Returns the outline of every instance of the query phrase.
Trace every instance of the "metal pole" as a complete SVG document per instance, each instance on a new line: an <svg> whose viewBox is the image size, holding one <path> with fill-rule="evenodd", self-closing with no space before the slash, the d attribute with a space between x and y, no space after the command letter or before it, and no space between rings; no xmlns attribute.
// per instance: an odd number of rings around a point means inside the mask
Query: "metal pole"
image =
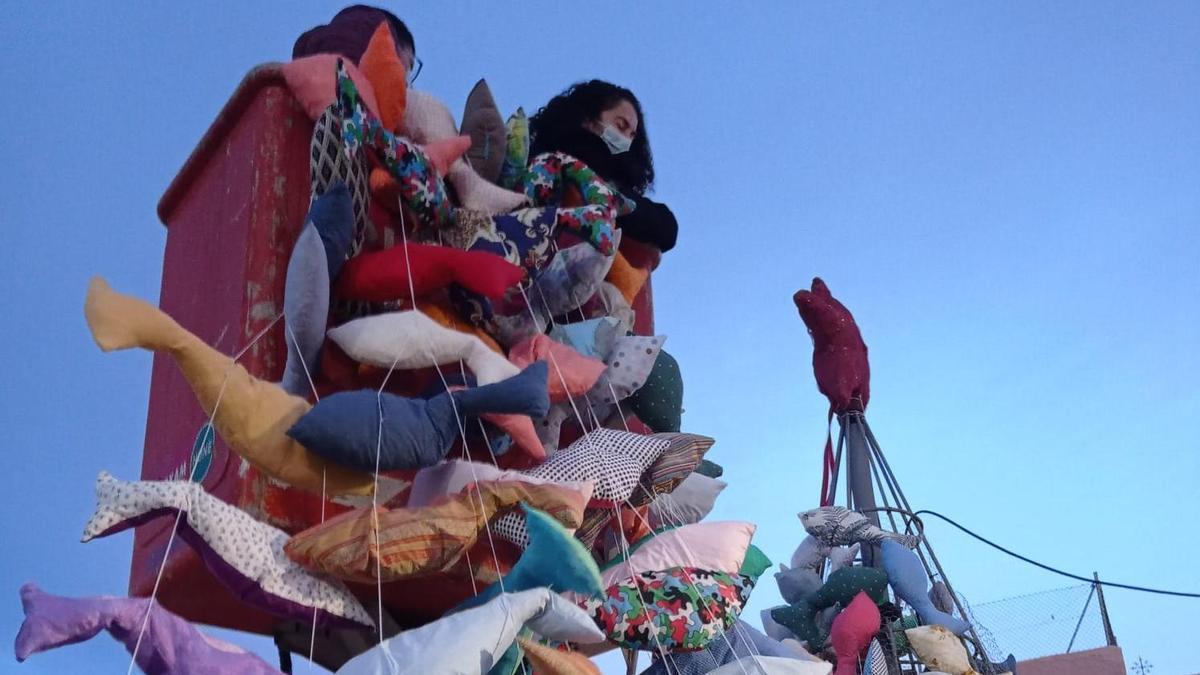
<svg viewBox="0 0 1200 675"><path fill-rule="evenodd" d="M870 456L871 450L861 413L852 412L843 415L846 437L847 477L848 491L852 499L854 509L865 514L874 526L878 528L880 524L879 514L875 511L876 504L872 479ZM861 555L864 566L876 568L879 564L879 546L864 544L861 548Z"/></svg>
<svg viewBox="0 0 1200 675"><path fill-rule="evenodd" d="M1084 607L1068 645L1065 653L1070 653L1079 630L1089 607L1092 598L1096 591L1097 585L1093 583Z"/></svg>
<svg viewBox="0 0 1200 675"><path fill-rule="evenodd" d="M1094 572L1094 581L1106 637L1107 645L1112 646L1117 646L1117 642L1113 633L1103 594L1102 585L1098 576L1098 572Z"/></svg>

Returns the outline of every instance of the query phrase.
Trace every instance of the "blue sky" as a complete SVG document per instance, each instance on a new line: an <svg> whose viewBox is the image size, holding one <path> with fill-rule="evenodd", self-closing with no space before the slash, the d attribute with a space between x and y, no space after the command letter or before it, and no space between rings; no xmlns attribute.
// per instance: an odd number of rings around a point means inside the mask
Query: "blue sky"
<svg viewBox="0 0 1200 675"><path fill-rule="evenodd" d="M418 3L399 12L413 30L425 68L419 83L459 111L474 81L486 76L503 111L535 108L572 81L598 76L629 86L642 99L659 175L657 196L672 206L681 224L680 244L655 275L657 322L687 381L685 429L719 439L710 457L726 466L729 485L712 517L758 523L757 544L776 560L785 560L803 533L795 516L817 499L826 405L811 379L809 341L789 297L816 274L856 313L871 351L874 378L870 420L913 505L942 512L1010 547L1061 568L1130 582L1199 592L1200 449L1191 428L1200 413L1200 280L1200 5L1192 3L1077 3L769 4L669 3L574 4L524 11L481 3ZM88 277L103 273L121 290L157 298L165 233L154 212L162 192L244 73L258 62L288 59L293 38L341 6L317 2L84 4L47 2L8 7L0 31L0 84L9 94L10 121L0 136L0 216L9 235L0 270L7 383L0 394L0 474L9 507L0 512L0 591L11 594L0 615L0 637L11 641L21 620L16 588L28 579L62 595L124 594L131 536L78 544L99 469L134 478L140 467L151 358L144 354L101 355L87 335L80 309ZM1113 591L1106 593L1116 635L1129 660L1143 655L1161 675L1200 671L1193 633L1200 602ZM935 522L928 532L956 587L975 603L1060 587L1071 583L1010 560ZM123 672L128 656L103 638L16 664L0 657L3 673ZM779 602L773 583L758 588L746 615ZM270 655L267 641L239 638Z"/></svg>

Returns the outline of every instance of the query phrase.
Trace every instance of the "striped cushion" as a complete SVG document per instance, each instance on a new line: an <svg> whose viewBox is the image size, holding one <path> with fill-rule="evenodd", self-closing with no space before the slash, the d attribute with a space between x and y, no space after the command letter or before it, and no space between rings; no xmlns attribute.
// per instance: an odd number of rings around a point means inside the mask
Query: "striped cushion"
<svg viewBox="0 0 1200 675"><path fill-rule="evenodd" d="M649 503L658 495L670 493L692 473L715 442L712 438L693 434L681 433L656 433L653 438L666 440L668 445L649 467L639 480L640 489L635 491L630 501L635 506Z"/></svg>
<svg viewBox="0 0 1200 675"><path fill-rule="evenodd" d="M366 582L375 582L377 566L383 582L446 571L455 566L468 548L478 539L490 519L523 503L545 511L569 527L577 526L583 516L584 498L577 490L559 486L502 481L478 483L478 492L467 492L449 497L436 505L416 508L380 509L378 513L378 539L375 535L376 518L369 508L361 508L341 515L290 538L284 549L289 558L305 567L345 579Z"/></svg>

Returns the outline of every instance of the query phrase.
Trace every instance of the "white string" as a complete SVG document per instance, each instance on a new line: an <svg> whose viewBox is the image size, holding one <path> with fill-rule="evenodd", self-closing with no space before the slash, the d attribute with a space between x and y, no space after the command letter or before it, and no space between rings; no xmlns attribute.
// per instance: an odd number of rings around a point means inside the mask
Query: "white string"
<svg viewBox="0 0 1200 675"><path fill-rule="evenodd" d="M308 654L309 668L311 671L314 661L316 628L319 608L314 605L313 610L313 616L310 634L310 646ZM320 501L320 523L324 524L326 515L326 495L327 489L326 485L327 473L326 464L322 462L322 485ZM299 358L303 370L313 395L316 402L320 402L320 397L306 362L303 358ZM298 356L300 355L300 347L294 331L285 316L284 323L285 329Z"/></svg>
<svg viewBox="0 0 1200 675"><path fill-rule="evenodd" d="M126 675L131 675L136 662L136 658L143 640L149 617L155 603L157 595L173 543L183 514L183 510L177 510L177 515L167 542L152 591L139 630ZM215 436L215 430L213 424L225 391L230 372L238 360L278 323L282 317L280 313L268 325L255 335L248 345L232 357L226 368L225 374L206 427L202 428L206 433L210 428ZM189 481L195 470L193 458L189 456L188 471Z"/></svg>

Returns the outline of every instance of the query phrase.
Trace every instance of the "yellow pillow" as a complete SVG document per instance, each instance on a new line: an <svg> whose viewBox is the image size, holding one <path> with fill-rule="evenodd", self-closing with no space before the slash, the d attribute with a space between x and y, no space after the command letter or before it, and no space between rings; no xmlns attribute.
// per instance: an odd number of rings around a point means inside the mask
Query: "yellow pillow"
<svg viewBox="0 0 1200 675"><path fill-rule="evenodd" d="M960 639L944 627L936 625L929 625L906 630L905 633L912 647L925 665L931 670L941 671L953 675L980 675L971 667L966 650Z"/></svg>

